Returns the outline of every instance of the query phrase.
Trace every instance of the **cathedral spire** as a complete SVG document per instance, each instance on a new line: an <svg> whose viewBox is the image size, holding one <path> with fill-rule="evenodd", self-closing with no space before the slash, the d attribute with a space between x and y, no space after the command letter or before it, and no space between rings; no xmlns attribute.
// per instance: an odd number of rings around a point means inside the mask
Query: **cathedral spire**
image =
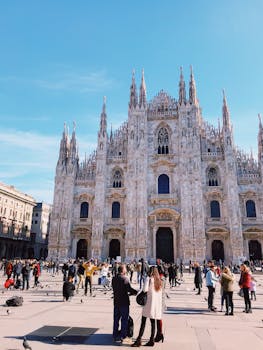
<svg viewBox="0 0 263 350"><path fill-rule="evenodd" d="M106 105L106 96L104 96L103 100L103 104L102 111L100 119L100 134L105 135L107 131L107 122Z"/></svg>
<svg viewBox="0 0 263 350"><path fill-rule="evenodd" d="M258 115L259 123L258 140L258 158L262 165L263 157L263 131L261 115L259 113Z"/></svg>
<svg viewBox="0 0 263 350"><path fill-rule="evenodd" d="M190 74L189 91L189 100L190 104L195 104L197 103L196 92L196 86L194 77L193 72L192 66L190 66Z"/></svg>
<svg viewBox="0 0 263 350"><path fill-rule="evenodd" d="M222 109L223 119L223 124L224 130L229 130L231 129L230 124L230 115L229 111L225 94L225 92L223 89L223 105Z"/></svg>
<svg viewBox="0 0 263 350"><path fill-rule="evenodd" d="M135 108L136 108L136 107L138 103L138 99L136 86L135 79L135 72L133 69L132 78L132 83L130 89L130 98L129 107L130 109Z"/></svg>
<svg viewBox="0 0 263 350"><path fill-rule="evenodd" d="M259 112L258 116L259 122L259 130L262 131L263 130L262 123L261 115Z"/></svg>
<svg viewBox="0 0 263 350"><path fill-rule="evenodd" d="M142 71L142 75L140 89L139 106L141 108L146 108L147 105L146 100L146 87L144 75L144 68Z"/></svg>
<svg viewBox="0 0 263 350"><path fill-rule="evenodd" d="M179 91L179 104L187 103L186 102L186 96L185 83L183 75L183 70L181 66L180 69L180 74Z"/></svg>
<svg viewBox="0 0 263 350"><path fill-rule="evenodd" d="M60 144L60 154L59 156L60 160L63 160L67 158L68 156L68 129L66 124L64 121L64 128L61 141Z"/></svg>
<svg viewBox="0 0 263 350"><path fill-rule="evenodd" d="M73 122L73 128L70 144L70 157L73 159L77 157L77 151L76 134L76 124L77 123Z"/></svg>

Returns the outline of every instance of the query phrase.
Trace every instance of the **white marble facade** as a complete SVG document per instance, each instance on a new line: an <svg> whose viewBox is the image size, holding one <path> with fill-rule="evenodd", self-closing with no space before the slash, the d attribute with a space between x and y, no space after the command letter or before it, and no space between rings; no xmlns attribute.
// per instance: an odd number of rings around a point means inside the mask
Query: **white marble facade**
<svg viewBox="0 0 263 350"><path fill-rule="evenodd" d="M160 258L166 261L201 261L210 258L236 262L244 257L258 259L262 258L263 230L263 208L262 173L263 151L263 129L260 119L258 135L258 160L238 149L234 143L229 111L225 96L223 96L222 121L217 127L210 125L203 118L196 92L196 87L192 69L190 74L189 91L187 95L183 74L181 69L178 100L172 97L162 90L149 102L146 98L146 87L143 72L138 95L134 73L132 79L128 112L128 118L117 131L108 133L107 126L106 103L104 99L100 121L97 148L89 158L80 163L77 152L75 127L70 138L65 126L61 142L58 162L56 169L54 198L49 241L49 258L88 257L103 259L110 257L120 256L126 261L143 257L152 260Z"/></svg>

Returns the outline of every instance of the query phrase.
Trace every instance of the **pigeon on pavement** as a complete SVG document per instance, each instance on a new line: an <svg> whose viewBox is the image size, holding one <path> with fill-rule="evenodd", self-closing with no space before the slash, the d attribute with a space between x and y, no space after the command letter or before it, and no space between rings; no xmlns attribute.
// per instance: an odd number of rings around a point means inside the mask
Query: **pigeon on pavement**
<svg viewBox="0 0 263 350"><path fill-rule="evenodd" d="M27 337L24 337L23 344L24 349L28 350L32 350L32 349L29 344L26 338Z"/></svg>

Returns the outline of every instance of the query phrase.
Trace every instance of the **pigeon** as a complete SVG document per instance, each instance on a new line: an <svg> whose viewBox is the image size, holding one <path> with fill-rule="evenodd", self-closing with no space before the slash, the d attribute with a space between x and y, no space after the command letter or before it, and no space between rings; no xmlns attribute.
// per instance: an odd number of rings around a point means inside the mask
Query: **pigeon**
<svg viewBox="0 0 263 350"><path fill-rule="evenodd" d="M27 337L24 337L23 344L24 349L28 350L32 350L32 349L29 344L26 338Z"/></svg>
<svg viewBox="0 0 263 350"><path fill-rule="evenodd" d="M46 293L47 297L49 294L50 293Z"/></svg>
<svg viewBox="0 0 263 350"><path fill-rule="evenodd" d="M6 311L8 316L9 314L10 316L11 312L8 308Z"/></svg>
<svg viewBox="0 0 263 350"><path fill-rule="evenodd" d="M80 302L83 303L83 299L81 299Z"/></svg>

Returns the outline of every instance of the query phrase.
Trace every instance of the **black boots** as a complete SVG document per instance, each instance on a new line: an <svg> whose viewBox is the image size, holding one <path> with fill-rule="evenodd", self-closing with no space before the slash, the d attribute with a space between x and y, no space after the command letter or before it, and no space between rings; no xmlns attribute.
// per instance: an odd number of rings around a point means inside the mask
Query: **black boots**
<svg viewBox="0 0 263 350"><path fill-rule="evenodd" d="M155 342L159 342L162 341L163 343L164 339L164 335L162 334L157 334L154 340Z"/></svg>
<svg viewBox="0 0 263 350"><path fill-rule="evenodd" d="M142 345L141 342L141 338L137 338L135 342L130 346L133 347L140 347Z"/></svg>
<svg viewBox="0 0 263 350"><path fill-rule="evenodd" d="M154 339L153 338L149 338L151 339L143 346L154 346Z"/></svg>

